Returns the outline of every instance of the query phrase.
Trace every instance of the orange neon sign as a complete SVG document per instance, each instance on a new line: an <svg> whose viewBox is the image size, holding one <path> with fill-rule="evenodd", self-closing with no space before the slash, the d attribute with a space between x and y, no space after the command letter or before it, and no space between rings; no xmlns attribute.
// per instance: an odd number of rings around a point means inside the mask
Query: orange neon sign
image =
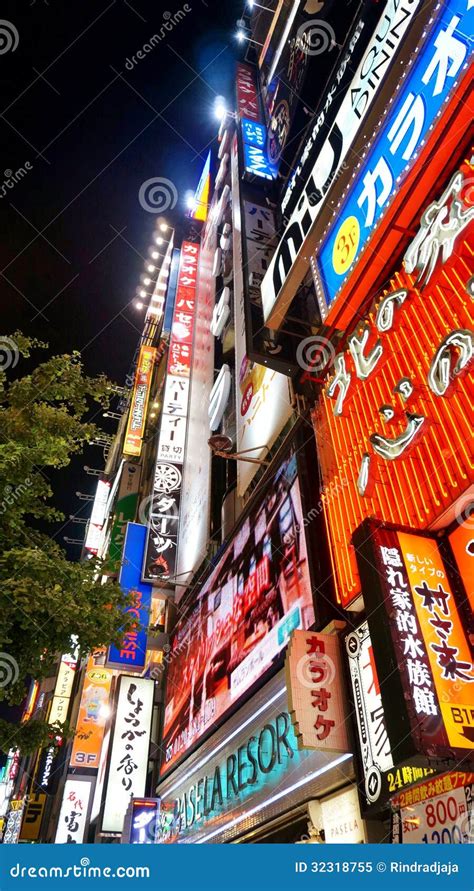
<svg viewBox="0 0 474 891"><path fill-rule="evenodd" d="M461 498L473 480L473 442L471 418L474 401L474 385L467 355L461 360L459 337L472 345L473 316L474 226L472 222L460 235L448 260L442 265L438 263L427 284L416 285L417 269L412 276L400 270L379 295L363 323L347 339L345 351L337 356L312 416L323 477L323 502L338 600L345 608L360 595L360 581L350 537L363 520L368 517L420 530L446 525L455 517L443 521L443 515ZM460 332L456 345L448 339L453 332Z"/></svg>
<svg viewBox="0 0 474 891"><path fill-rule="evenodd" d="M147 346L141 346L136 372L134 387L132 396L123 452L125 455L138 457L141 453L143 435L145 430L146 416L155 357L157 352L155 348Z"/></svg>

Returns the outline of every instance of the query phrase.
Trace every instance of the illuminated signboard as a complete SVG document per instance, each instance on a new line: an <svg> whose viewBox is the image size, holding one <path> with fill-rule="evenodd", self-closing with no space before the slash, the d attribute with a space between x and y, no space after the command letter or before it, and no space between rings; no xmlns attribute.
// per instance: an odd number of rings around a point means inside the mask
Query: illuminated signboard
<svg viewBox="0 0 474 891"><path fill-rule="evenodd" d="M163 746L165 750L164 772L185 753L202 735L216 724L253 684L275 663L296 628L308 628L314 620L314 613L295 456L281 466L263 500L241 524L216 567L197 595L193 611L178 622L173 639L168 668Z"/></svg>
<svg viewBox="0 0 474 891"><path fill-rule="evenodd" d="M424 533L408 532L366 520L354 535L354 540L376 663L391 749L397 761L402 761L416 752L431 758L461 757L474 749L474 671L470 649L436 539Z"/></svg>
<svg viewBox="0 0 474 891"><path fill-rule="evenodd" d="M274 329L280 325L295 294L297 287L308 269L308 254L316 245L307 241L310 237L314 238L316 221L325 203L326 195L342 168L345 159L364 121L402 43L421 5L420 0L391 0L383 6L382 16L364 55L348 88L329 133L314 162L312 170L302 191L298 196L298 201L262 283L262 298L265 323Z"/></svg>
<svg viewBox="0 0 474 891"><path fill-rule="evenodd" d="M345 752L349 751L342 683L342 669L338 636L300 630L293 633L287 652L286 671L289 708L300 747Z"/></svg>
<svg viewBox="0 0 474 891"><path fill-rule="evenodd" d="M275 232L274 215L270 209L254 202L241 201L238 161L237 138L234 137L231 153L233 230L235 345L237 377L235 390L236 394L237 452L252 450L247 453L256 458L263 458L292 414L288 380L284 375L251 360L248 355L247 342L247 325L251 323L249 308L251 293L250 280L260 282L267 265L269 243ZM237 462L237 489L239 496L244 494L258 469L258 465L247 462Z"/></svg>
<svg viewBox="0 0 474 891"><path fill-rule="evenodd" d="M166 381L152 495L150 505L143 577L151 581L158 579L165 581L175 576L183 466L189 406L190 377L193 359L194 333L196 322L195 306L200 248L198 244L184 241L181 248L177 287L171 331Z"/></svg>
<svg viewBox="0 0 474 891"><path fill-rule="evenodd" d="M455 560L457 568L463 582L472 613L474 613L474 523L472 515L459 525L450 533L448 538ZM474 504L474 493L472 496L471 505Z"/></svg>
<svg viewBox="0 0 474 891"><path fill-rule="evenodd" d="M101 527L104 522L106 512L106 508L110 492L111 485L109 481L99 480L98 482L91 515L90 522L95 525Z"/></svg>
<svg viewBox="0 0 474 891"><path fill-rule="evenodd" d="M211 153L209 150L194 197L192 208L188 211L188 216L196 220L203 222L207 221L210 190L211 178L210 173Z"/></svg>
<svg viewBox="0 0 474 891"><path fill-rule="evenodd" d="M110 560L113 564L121 558L127 523L135 520L140 482L141 466L126 461L122 468L117 500L114 511L114 519L112 527L108 555Z"/></svg>
<svg viewBox="0 0 474 891"><path fill-rule="evenodd" d="M122 675L119 681L118 696L106 791L102 828L102 832L122 832L126 811L132 796L140 797L144 795L148 766L148 757L154 690L154 680Z"/></svg>
<svg viewBox="0 0 474 891"><path fill-rule="evenodd" d="M412 783L433 772L431 768L407 765L395 769L387 730L386 717L383 704L368 623L364 622L345 638L346 653L348 660L354 710L360 755L360 765L362 776L363 799L366 810L381 808L394 793L404 786Z"/></svg>
<svg viewBox="0 0 474 891"><path fill-rule="evenodd" d="M423 290L405 270L397 273L347 340L348 348L336 356L313 416L323 481L323 499L338 599L344 607L354 602L361 590L350 536L367 516L421 530L431 526L459 501L473 479L468 444L471 440L470 410L474 400L474 386L468 372L474 349L472 302L469 289L474 268L472 248L469 244L469 229L465 229L447 246L455 249L443 265L437 265ZM430 257L437 259L439 239L427 244Z"/></svg>
<svg viewBox="0 0 474 891"><path fill-rule="evenodd" d="M122 564L119 577L119 583L124 591L132 594L132 604L125 610L136 619L134 626L125 633L121 648L111 644L108 652L107 665L113 668L141 671L145 667L147 643L147 632L152 594L152 586L141 581L141 570L146 539L146 527L136 523L128 523L125 539Z"/></svg>
<svg viewBox="0 0 474 891"><path fill-rule="evenodd" d="M77 654L63 654L60 663L48 720L49 724L61 723L65 721L67 717L77 664Z"/></svg>
<svg viewBox="0 0 474 891"><path fill-rule="evenodd" d="M160 807L160 800L155 798L133 798L132 807L129 844L154 844L156 839L157 823Z"/></svg>
<svg viewBox="0 0 474 891"><path fill-rule="evenodd" d="M84 777L71 777L66 780L54 844L82 844L84 840L88 824L88 816L90 799L92 787L92 780Z"/></svg>
<svg viewBox="0 0 474 891"><path fill-rule="evenodd" d="M280 672L213 735L206 746L202 746L158 785L164 826L159 833L160 843L228 843L243 833L268 823L268 819L301 805L302 798L315 798L353 778L352 755L300 749L288 710L283 672Z"/></svg>
<svg viewBox="0 0 474 891"><path fill-rule="evenodd" d="M240 117L249 119L255 122L261 121L261 118L255 69L250 65L243 63L238 63L236 71L236 81L237 109Z"/></svg>
<svg viewBox="0 0 474 891"><path fill-rule="evenodd" d="M126 455L138 457L141 453L143 436L145 428L147 407L149 399L151 382L156 352L154 348L143 345L140 350L136 371L134 387L132 395L123 452Z"/></svg>
<svg viewBox="0 0 474 891"><path fill-rule="evenodd" d="M107 721L112 672L96 663L99 654L95 653L89 657L86 669L70 762L72 767L98 768L102 744Z"/></svg>
<svg viewBox="0 0 474 891"><path fill-rule="evenodd" d="M23 818L20 835L19 837L21 841L37 841L39 838L47 797L44 793L39 793L28 796L23 813Z"/></svg>
<svg viewBox="0 0 474 891"><path fill-rule="evenodd" d="M472 844L474 835L474 774L460 771L435 778L397 796L395 812L392 817L392 843L416 844Z"/></svg>
<svg viewBox="0 0 474 891"><path fill-rule="evenodd" d="M338 212L338 220L324 240L318 251L317 267L321 283L317 290L320 307L324 319L359 258L372 233L400 186L401 181L416 160L419 151L442 108L452 95L469 59L471 41L469 35L474 31L474 11L465 0L450 0L444 7L443 13L404 84L378 138L358 171L344 205Z"/></svg>
<svg viewBox="0 0 474 891"><path fill-rule="evenodd" d="M267 142L267 129L264 124L244 119L242 119L241 124L243 146L244 164L245 173L271 180L275 179L277 175L277 171L275 167L268 159L266 146Z"/></svg>

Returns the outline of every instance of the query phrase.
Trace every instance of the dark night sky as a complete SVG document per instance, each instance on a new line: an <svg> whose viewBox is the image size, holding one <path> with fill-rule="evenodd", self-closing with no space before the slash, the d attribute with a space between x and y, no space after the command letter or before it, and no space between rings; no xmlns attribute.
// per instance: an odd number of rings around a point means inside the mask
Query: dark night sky
<svg viewBox="0 0 474 891"><path fill-rule="evenodd" d="M3 335L18 329L48 340L54 353L80 349L88 373L103 372L123 384L141 330L137 310L126 305L134 298L156 219L139 205L138 194L142 182L156 176L170 179L180 194L175 213L183 211L186 190L196 187L208 144L217 133L212 111L215 94L224 94L232 101L236 48L232 35L243 8L243 0L190 0L191 9L130 72L124 65L184 4L177 0L156 3L151 0L75 0L18 0L2 4L1 18L13 25L19 35L17 50L0 53L1 102L0 189L8 171L15 171L27 162L33 167L0 201L0 287ZM79 484L83 491L93 491L93 480L78 472L83 460L74 463L73 480L61 473L56 482L58 504L67 514L80 506L71 495ZM97 450L85 456L88 463L101 465Z"/></svg>

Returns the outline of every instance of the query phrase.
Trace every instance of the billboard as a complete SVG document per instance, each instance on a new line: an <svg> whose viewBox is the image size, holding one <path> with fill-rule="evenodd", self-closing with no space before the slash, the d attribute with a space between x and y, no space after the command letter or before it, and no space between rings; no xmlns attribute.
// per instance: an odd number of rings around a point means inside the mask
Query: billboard
<svg viewBox="0 0 474 891"><path fill-rule="evenodd" d="M97 657L103 655L104 651L90 655L87 663L75 733L70 761L70 767L84 767L98 769L100 755L108 713L108 707L112 676L112 672L98 664Z"/></svg>
<svg viewBox="0 0 474 891"><path fill-rule="evenodd" d="M452 96L472 53L470 36L474 29L474 11L465 0L451 0L444 5L443 11L400 90L381 131L352 182L348 195L337 214L337 220L325 236L318 250L316 262L318 286L317 294L323 320L333 321L338 297L352 272L377 225L385 213L411 167L415 164L418 154L437 118Z"/></svg>
<svg viewBox="0 0 474 891"><path fill-rule="evenodd" d="M154 691L154 680L122 675L119 680L114 729L111 750L102 824L102 832L122 832L125 815L131 798L144 796L148 764L148 758Z"/></svg>
<svg viewBox="0 0 474 891"><path fill-rule="evenodd" d="M421 785L401 796L408 803L396 810L392 817L392 844L472 844L474 840L474 774L453 773ZM458 780L464 781L462 785Z"/></svg>
<svg viewBox="0 0 474 891"><path fill-rule="evenodd" d="M362 125L402 43L421 5L421 0L391 0L384 4L382 15L362 60L358 66L328 134L316 158L305 185L298 196L298 203L293 211L262 283L262 298L265 323L272 328L278 328L281 323L301 281L308 268L308 255L315 245L308 246L308 239L314 236L316 222L325 203L326 195L341 170L345 159Z"/></svg>
<svg viewBox="0 0 474 891"><path fill-rule="evenodd" d="M349 747L344 706L345 694L343 687L342 668L338 637L334 635L298 630L293 632L287 652L286 661L286 673L289 710L291 715L300 747L345 752L349 751Z"/></svg>
<svg viewBox="0 0 474 891"><path fill-rule="evenodd" d="M146 416L156 352L155 348L143 345L140 350L135 377L124 444L123 453L129 456L140 457L146 420Z"/></svg>
<svg viewBox="0 0 474 891"><path fill-rule="evenodd" d="M231 151L233 230L234 288L236 385L236 413L237 435L236 452L247 451L252 458L263 458L292 414L288 379L284 375L262 365L258 365L249 358L247 348L247 302L250 298L248 281L251 276L261 276L265 268L269 242L275 231L273 214L268 208L249 202L241 204L237 138L234 135ZM244 494L258 469L257 464L239 461L237 465L238 495ZM245 246L245 223L255 221L257 232L249 249ZM248 254L250 263L244 259Z"/></svg>
<svg viewBox="0 0 474 891"><path fill-rule="evenodd" d="M469 642L456 606L450 582L435 537L366 520L355 533L354 542L368 615L368 620L391 748L394 758L399 762L416 753L432 758L462 758L474 750L474 713L473 704L474 670Z"/></svg>
<svg viewBox="0 0 474 891"><path fill-rule="evenodd" d="M64 789L60 814L58 820L54 844L83 844L87 830L90 800L93 780L83 777L68 777Z"/></svg>
<svg viewBox="0 0 474 891"><path fill-rule="evenodd" d="M275 664L296 628L307 628L315 621L295 455L281 465L263 499L240 524L230 545L224 550L217 566L197 594L192 612L178 621L173 638L168 669L163 740L165 755L162 771L166 771L205 733L216 725L254 683Z"/></svg>
<svg viewBox="0 0 474 891"><path fill-rule="evenodd" d="M114 513L114 519L112 527L108 553L109 560L114 563L121 559L127 523L135 520L140 482L141 466L131 462L126 462L122 467L120 483Z"/></svg>
<svg viewBox="0 0 474 891"><path fill-rule="evenodd" d="M184 241L181 248L176 295L171 330L166 380L153 487L150 504L145 557L143 567L143 578L152 581L156 580L165 581L176 575L176 555L178 539L182 477L188 417L190 379L193 357L194 332L196 323L196 293L200 247L196 243Z"/></svg>
<svg viewBox="0 0 474 891"><path fill-rule="evenodd" d="M208 412L209 400L214 380L215 339L210 330L215 302L216 280L212 274L212 270L218 235L214 212L219 200L216 193L212 202L210 215L201 239L196 300L196 319L193 358L190 383L187 439L183 470L183 481L180 505L180 519L176 568L176 598L178 602L189 581L206 554L209 536L210 512L211 457L208 441L210 433Z"/></svg>
<svg viewBox="0 0 474 891"><path fill-rule="evenodd" d="M466 520L455 527L448 536L449 543L455 559L456 566L462 580L472 614L474 614L474 524L472 514ZM474 492L470 501L472 506L474 503Z"/></svg>
<svg viewBox="0 0 474 891"><path fill-rule="evenodd" d="M43 793L30 794L25 800L25 804L21 829L19 837L19 841L38 841L40 834L42 821L46 805L47 796Z"/></svg>
<svg viewBox="0 0 474 891"><path fill-rule="evenodd" d="M442 517L464 505L463 496L472 480L470 407L474 401L474 384L469 372L474 350L472 303L468 296L474 268L472 243L473 223L468 228L455 222L457 211L442 211L450 232L449 240L437 230L425 242L422 256L432 262L429 281L416 284L414 276L401 269L380 292L354 330L348 334L334 360L313 414L313 419L323 481L323 500L338 600L344 608L355 602L360 594L360 581L350 537L366 516L423 530L435 524L446 525L451 521ZM470 188L467 176L457 183L457 208L464 214L463 194Z"/></svg>
<svg viewBox="0 0 474 891"><path fill-rule="evenodd" d="M136 619L134 626L126 632L121 646L111 645L108 650L107 665L113 668L141 671L145 667L147 643L147 632L152 595L152 586L141 581L141 571L146 539L146 527L136 523L128 523L125 539L122 564L119 576L119 583L124 591L132 594L132 602L125 611Z"/></svg>

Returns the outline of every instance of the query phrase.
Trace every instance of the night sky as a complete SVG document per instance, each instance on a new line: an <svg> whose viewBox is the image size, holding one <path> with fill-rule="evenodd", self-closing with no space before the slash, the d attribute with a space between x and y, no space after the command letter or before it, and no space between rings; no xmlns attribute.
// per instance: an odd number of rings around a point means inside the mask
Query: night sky
<svg viewBox="0 0 474 891"><path fill-rule="evenodd" d="M155 176L170 179L179 195L174 214L184 213L186 191L196 187L207 150L219 127L212 114L215 95L224 94L232 103L236 47L233 37L236 19L242 14L243 2L193 0L189 3L115 0L18 0L2 4L0 28L1 125L0 155L0 286L3 335L18 329L48 341L54 353L80 350L88 373L104 372L122 385L141 332L141 315L130 302L135 298L157 217L142 208L137 197L142 183ZM58 473L54 484L57 505L68 514L81 508L73 494L76 488L93 492L94 480L79 471L83 463L101 466L99 450L91 450L73 464L73 474ZM136 54L167 23L172 25L154 48L140 60ZM23 166L27 173L3 196L2 184ZM58 533L74 534L74 526ZM165 217L173 223L173 214L167 211ZM176 20L178 9L186 12Z"/></svg>

